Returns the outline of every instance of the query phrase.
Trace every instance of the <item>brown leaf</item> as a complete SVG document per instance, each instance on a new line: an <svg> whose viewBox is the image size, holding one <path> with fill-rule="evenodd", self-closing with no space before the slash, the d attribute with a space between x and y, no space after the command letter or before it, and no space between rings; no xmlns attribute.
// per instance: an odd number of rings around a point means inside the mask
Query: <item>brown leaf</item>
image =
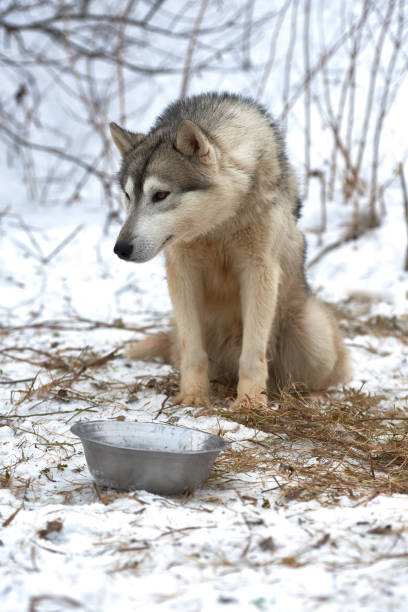
<svg viewBox="0 0 408 612"><path fill-rule="evenodd" d="M39 537L44 539L48 539L49 534L56 532L60 532L62 530L63 524L61 520L62 519L56 519L52 521L48 521L45 528L37 531L37 533Z"/></svg>
<svg viewBox="0 0 408 612"><path fill-rule="evenodd" d="M388 535L392 533L392 525L388 524L384 526L379 526L367 531L368 534L377 535Z"/></svg>
<svg viewBox="0 0 408 612"><path fill-rule="evenodd" d="M262 551L275 551L277 547L272 537L267 537L259 542L259 547L260 547Z"/></svg>

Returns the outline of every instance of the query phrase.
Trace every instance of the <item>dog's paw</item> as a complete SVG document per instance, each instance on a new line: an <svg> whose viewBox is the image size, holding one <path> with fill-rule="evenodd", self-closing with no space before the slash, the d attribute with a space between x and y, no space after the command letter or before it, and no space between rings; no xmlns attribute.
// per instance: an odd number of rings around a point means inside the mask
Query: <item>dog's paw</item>
<svg viewBox="0 0 408 612"><path fill-rule="evenodd" d="M210 406L210 402L209 397L203 394L193 394L179 393L172 400L174 404L183 406L200 407L208 408Z"/></svg>
<svg viewBox="0 0 408 612"><path fill-rule="evenodd" d="M255 394L240 394L234 402L232 406L233 410L240 410L249 411L253 409L267 408L267 397L265 393L257 393Z"/></svg>

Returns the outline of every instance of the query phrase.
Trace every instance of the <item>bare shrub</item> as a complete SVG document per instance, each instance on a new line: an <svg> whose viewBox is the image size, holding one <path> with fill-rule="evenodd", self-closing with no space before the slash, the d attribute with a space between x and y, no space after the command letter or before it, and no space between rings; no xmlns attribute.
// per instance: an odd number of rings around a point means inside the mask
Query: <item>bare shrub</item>
<svg viewBox="0 0 408 612"><path fill-rule="evenodd" d="M245 63L251 38L265 29L268 19L275 14L269 10L251 19L249 27L250 3L243 15L240 6L227 6L204 0L197 7L196 3L181 4L175 1L137 2L133 0L117 4L106 1L66 2L62 0L9 0L0 12L0 34L3 45L0 57L4 77L0 122L0 137L8 148L8 164L19 164L31 199L52 202L61 198L71 203L86 196L89 182L95 179L102 189L102 198L113 208L111 188L113 164L111 158L112 149L107 133L107 123L112 119L145 127L175 94L175 81L180 83L179 93L186 96L192 78L246 71Z"/></svg>
<svg viewBox="0 0 408 612"><path fill-rule="evenodd" d="M271 5L250 0L230 4L209 0L181 3L175 0L111 2L88 0L79 3L62 0L7 0L0 12L0 30L3 46L0 55L4 82L0 115L0 137L8 147L8 164L19 164L30 198L46 202L62 199L71 202L86 197L96 180L111 211L116 210L112 197L112 151L106 128L110 118L144 130L174 95L184 96L205 89L229 89L256 96L280 121L304 169L304 197L308 196L309 180L320 179L323 232L326 224L326 200L340 199L351 205L354 226L364 232L366 224L357 219L362 211L369 227L377 227L384 211L384 193L399 175L398 168L405 158L405 151L392 152L400 158L387 160L382 150L382 136L389 129L392 105L400 98L408 64L404 46L408 33L405 1L347 0L338 4L317 0L282 0Z"/></svg>

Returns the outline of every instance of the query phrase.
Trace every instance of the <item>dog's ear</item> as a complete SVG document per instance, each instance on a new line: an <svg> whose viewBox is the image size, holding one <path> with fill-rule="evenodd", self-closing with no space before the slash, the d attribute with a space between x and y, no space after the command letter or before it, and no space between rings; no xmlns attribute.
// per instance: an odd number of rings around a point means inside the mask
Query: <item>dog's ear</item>
<svg viewBox="0 0 408 612"><path fill-rule="evenodd" d="M199 161L208 165L214 163L215 159L215 153L214 148L200 128L195 124L188 120L182 120L178 127L176 141L176 149L188 157L196 157Z"/></svg>
<svg viewBox="0 0 408 612"><path fill-rule="evenodd" d="M133 133L122 128L115 123L113 121L110 125L110 130L113 141L120 152L122 156L126 155L129 151L140 143L144 138L144 134L139 134Z"/></svg>

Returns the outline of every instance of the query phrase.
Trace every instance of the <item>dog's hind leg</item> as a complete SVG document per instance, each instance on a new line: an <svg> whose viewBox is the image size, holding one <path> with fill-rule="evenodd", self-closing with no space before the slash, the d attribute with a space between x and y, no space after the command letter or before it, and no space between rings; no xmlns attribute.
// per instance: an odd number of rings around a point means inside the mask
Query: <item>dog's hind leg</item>
<svg viewBox="0 0 408 612"><path fill-rule="evenodd" d="M162 357L166 363L170 363L172 355L172 341L170 332L160 332L160 333L147 337L139 341L129 344L126 349L126 354L133 359L143 359L155 357Z"/></svg>
<svg viewBox="0 0 408 612"><path fill-rule="evenodd" d="M277 350L270 368L271 376L271 383L275 382L279 389L290 383L306 390L322 390L349 381L351 374L348 352L344 345L334 317L326 307L315 297L310 296L303 304L299 311L293 316L279 335L277 345Z"/></svg>

